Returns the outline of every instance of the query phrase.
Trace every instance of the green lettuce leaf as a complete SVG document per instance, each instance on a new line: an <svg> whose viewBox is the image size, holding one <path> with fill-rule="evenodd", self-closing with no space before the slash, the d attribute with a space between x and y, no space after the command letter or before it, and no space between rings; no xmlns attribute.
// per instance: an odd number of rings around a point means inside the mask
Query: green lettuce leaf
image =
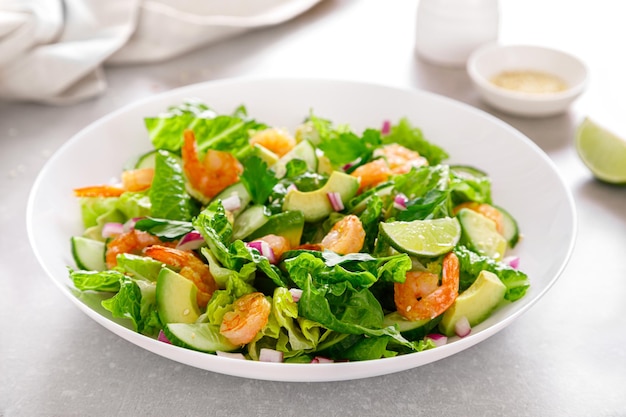
<svg viewBox="0 0 626 417"><path fill-rule="evenodd" d="M449 188L452 194L453 205L456 205L468 201L491 204L492 203L491 192L491 182L490 178L486 176L482 177L467 178L458 176L451 173Z"/></svg>
<svg viewBox="0 0 626 417"><path fill-rule="evenodd" d="M530 286L530 282L526 274L503 263L494 260L488 257L479 255L463 246L459 246L453 250L460 262L460 290L463 291L469 287L474 281L482 270L486 270L497 275L507 288L505 295L505 299L509 301L515 301L523 297Z"/></svg>
<svg viewBox="0 0 626 417"><path fill-rule="evenodd" d="M161 150L156 154L155 161L155 174L149 192L149 196L151 204L151 215L156 218L187 221L191 220L194 216L194 212L191 198L185 187L185 177L181 166L177 158L168 152Z"/></svg>
<svg viewBox="0 0 626 417"><path fill-rule="evenodd" d="M147 191L137 192L124 192L118 199L116 205L117 209L123 214L126 220L134 218L149 216L151 213L151 203L148 189Z"/></svg>
<svg viewBox="0 0 626 417"><path fill-rule="evenodd" d="M274 172L269 169L267 163L257 156L253 155L244 161L244 170L241 176L241 181L245 186L249 193L254 203L261 205L264 204L272 192L274 187L278 183L278 179L274 173Z"/></svg>
<svg viewBox="0 0 626 417"><path fill-rule="evenodd" d="M437 166L424 166L416 168L405 174L394 176L394 187L396 191L405 195L410 200L426 195L430 190L447 190L450 177L450 171L448 166L443 165Z"/></svg>
<svg viewBox="0 0 626 417"><path fill-rule="evenodd" d="M120 281L124 278L124 274L116 270L100 271L70 270L70 278L77 289L83 291L89 291L116 292L120 290Z"/></svg>
<svg viewBox="0 0 626 417"><path fill-rule="evenodd" d="M98 219L102 216L110 217L109 213L116 212L117 210L117 203L118 197L81 197L78 199L84 228L89 228L102 223Z"/></svg>
<svg viewBox="0 0 626 417"><path fill-rule="evenodd" d="M364 230L366 234L363 248L365 252L371 253L374 247L376 239L377 239L379 230L379 224L383 217L383 201L378 195L374 194L367 202L366 207L363 212L359 216Z"/></svg>
<svg viewBox="0 0 626 417"><path fill-rule="evenodd" d="M134 227L138 230L144 231L156 236L165 241L171 241L179 239L191 231L195 230L193 224L188 221L183 221L152 218L153 217L149 217L138 220Z"/></svg>
<svg viewBox="0 0 626 417"><path fill-rule="evenodd" d="M124 275L120 282L120 288L116 295L106 300L102 301L102 306L109 311L117 318L123 318L131 320L136 331L143 334L155 335L161 328L156 307L156 284L145 280L135 280Z"/></svg>
<svg viewBox="0 0 626 417"><path fill-rule="evenodd" d="M268 259L260 255L257 251L253 251L248 248L242 240L236 240L230 243L232 235L232 226L227 217L223 205L219 199L204 210L194 219L193 223L196 228L203 236L214 259L223 267L237 272L241 272L242 268L247 264L252 262L257 268L267 275L276 286L286 286L286 283L279 269L275 266L270 264ZM251 270L251 266L248 266L249 270Z"/></svg>
<svg viewBox="0 0 626 417"><path fill-rule="evenodd" d="M163 149L175 152L179 151L182 144L183 133L192 123L195 119L213 119L218 115L209 109L205 104L197 100L188 100L179 105L170 107L168 111L156 117L150 117L143 119L149 134L149 137L156 149Z"/></svg>
<svg viewBox="0 0 626 417"><path fill-rule="evenodd" d="M402 118L396 125L392 125L389 134L382 137L382 142L385 144L397 143L405 147L416 151L422 156L427 159L431 166L437 165L449 157L446 151L425 139L422 132L419 128L412 126L408 119Z"/></svg>
<svg viewBox="0 0 626 417"><path fill-rule="evenodd" d="M125 253L117 255L117 265L116 269L136 279L141 279L156 282L158 276L163 266L163 263L154 259L147 257Z"/></svg>
<svg viewBox="0 0 626 417"><path fill-rule="evenodd" d="M249 141L250 132L263 129L268 126L248 118L245 107L240 106L230 115L219 115L201 102L196 101L192 102L186 102L178 106L172 107L165 113L156 117L145 118L144 121L151 140L156 149L162 149L178 153L182 147L184 130L191 129L195 134L198 148L201 153L209 149L222 150L230 152L237 156L246 154L250 150Z"/></svg>
<svg viewBox="0 0 626 417"><path fill-rule="evenodd" d="M326 328L341 333L366 335L371 337L388 336L404 346L413 348L414 344L404 339L396 329L392 327L382 328L383 318L383 311L381 305L368 288L377 278L368 271L350 272L338 265L331 267L326 266L323 260L308 253L302 253L296 257L288 259L284 263L290 277L303 291L302 296L298 302L298 312L300 316L319 323Z"/></svg>

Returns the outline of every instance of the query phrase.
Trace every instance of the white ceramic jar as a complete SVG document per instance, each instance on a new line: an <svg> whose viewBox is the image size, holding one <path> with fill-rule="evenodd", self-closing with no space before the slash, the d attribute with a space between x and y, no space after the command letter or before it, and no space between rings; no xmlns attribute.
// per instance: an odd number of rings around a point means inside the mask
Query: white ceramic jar
<svg viewBox="0 0 626 417"><path fill-rule="evenodd" d="M469 56L475 49L488 43L497 41L499 28L499 9L498 0L419 0L416 28L416 53L425 59L434 63L447 66L460 67L464 66Z"/></svg>

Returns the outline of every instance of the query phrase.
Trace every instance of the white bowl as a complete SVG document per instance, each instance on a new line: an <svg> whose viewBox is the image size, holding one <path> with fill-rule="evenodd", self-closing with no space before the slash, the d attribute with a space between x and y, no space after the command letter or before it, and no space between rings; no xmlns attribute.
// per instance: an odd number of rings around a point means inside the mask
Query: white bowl
<svg viewBox="0 0 626 417"><path fill-rule="evenodd" d="M556 281L572 253L576 232L576 216L572 195L550 158L526 136L493 116L461 103L422 91L336 80L276 79L232 79L193 85L152 96L124 107L85 128L62 146L48 162L37 178L30 195L27 214L27 230L36 257L60 290L88 316L114 333L145 350L194 367L235 376L280 381L330 381L363 378L406 370L439 360L470 348L506 327L542 297ZM520 258L522 270L528 274L532 284L524 297L497 310L487 320L472 328L471 334L464 338L452 337L445 346L420 352L377 360L316 364L289 364L249 361L220 357L167 344L135 332L129 320L115 318L101 306L102 295L89 292L81 293L76 290L68 276L68 266L74 265L69 244L71 236L81 234L83 230L79 205L70 190L88 184L96 184L118 175L130 158L143 154L152 148L143 120L189 98L198 98L220 113L230 112L243 103L251 117L268 124L293 130L313 110L318 116L349 125L358 133L366 128L381 126L384 120L397 121L404 116L428 138L450 152L448 163L476 166L492 176L492 198L515 217L524 236L512 253Z"/></svg>
<svg viewBox="0 0 626 417"><path fill-rule="evenodd" d="M579 97L586 87L588 73L585 64L575 57L564 52L539 46L521 45L513 45L507 46L492 44L481 48L472 53L468 60L467 67L468 74L485 102L494 107L506 113L522 116L551 116L565 112L571 104ZM550 93L525 93L496 86L491 80L495 76L504 71L536 71L556 76L563 80L567 86L566 90Z"/></svg>

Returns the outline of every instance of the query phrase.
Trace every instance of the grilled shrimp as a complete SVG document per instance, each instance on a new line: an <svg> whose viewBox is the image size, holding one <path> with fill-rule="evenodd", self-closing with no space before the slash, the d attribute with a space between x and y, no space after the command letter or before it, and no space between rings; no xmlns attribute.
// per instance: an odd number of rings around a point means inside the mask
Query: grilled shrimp
<svg viewBox="0 0 626 417"><path fill-rule="evenodd" d="M145 255L179 269L179 274L192 281L196 286L198 290L197 295L197 300L199 307L204 308L217 288L217 285L209 270L209 266L201 260L191 251L186 251L159 245L154 245L144 249Z"/></svg>
<svg viewBox="0 0 626 417"><path fill-rule="evenodd" d="M439 276L427 271L408 271L405 283L394 283L394 299L398 312L409 320L433 319L450 307L458 295L459 285L459 262L457 256L451 252L444 257L443 263L442 282L438 286Z"/></svg>
<svg viewBox="0 0 626 417"><path fill-rule="evenodd" d="M271 304L261 292L254 292L245 295L236 300L233 304L234 310L228 312L224 315L222 323L220 327L220 333L228 339L232 343L236 345L243 345L251 342L262 329L264 328L268 321L271 309Z"/></svg>

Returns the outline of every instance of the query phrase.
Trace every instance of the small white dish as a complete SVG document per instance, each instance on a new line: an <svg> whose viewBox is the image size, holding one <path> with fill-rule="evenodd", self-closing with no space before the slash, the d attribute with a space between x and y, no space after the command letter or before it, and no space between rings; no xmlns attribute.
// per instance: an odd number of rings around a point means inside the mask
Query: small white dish
<svg viewBox="0 0 626 417"><path fill-rule="evenodd" d="M535 117L552 116L565 112L569 107L583 92L587 84L588 72L584 63L576 57L561 51L540 46L524 45L512 45L506 46L495 44L491 44L474 51L468 59L467 68L469 76L485 102L497 109L507 113L520 116ZM509 89L497 86L491 79L506 71L515 71L540 73L557 77L565 83L565 89L557 92L526 92Z"/></svg>

